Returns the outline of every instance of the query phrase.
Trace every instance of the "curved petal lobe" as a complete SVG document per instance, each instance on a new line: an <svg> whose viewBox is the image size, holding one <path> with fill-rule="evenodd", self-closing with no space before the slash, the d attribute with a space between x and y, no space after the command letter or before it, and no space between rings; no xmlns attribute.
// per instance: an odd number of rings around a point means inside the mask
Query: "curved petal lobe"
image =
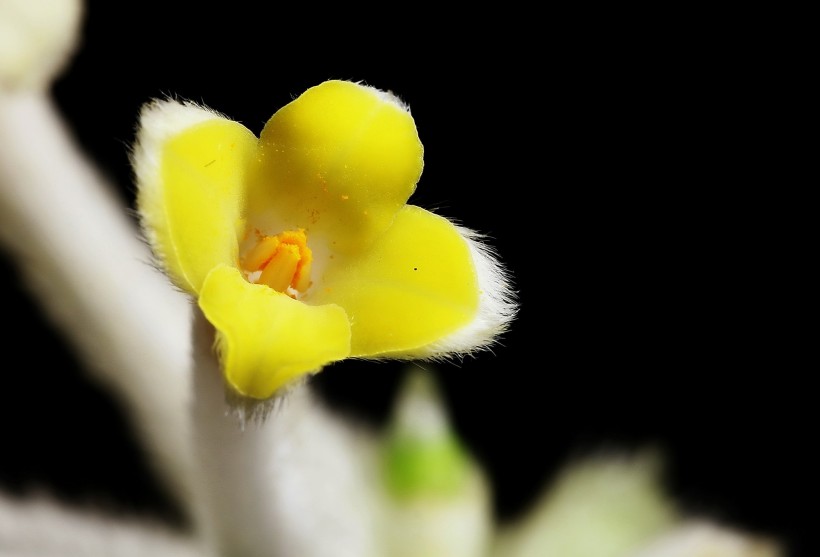
<svg viewBox="0 0 820 557"><path fill-rule="evenodd" d="M302 375L319 371L323 366L348 356L350 347L350 326L344 310L337 305L310 306L295 300L266 286L247 282L238 269L224 265L216 268L205 278L198 304L208 320L217 330L217 340L224 374L229 384L240 394L259 399L268 398L281 388Z"/></svg>
<svg viewBox="0 0 820 557"><path fill-rule="evenodd" d="M414 191L423 167L423 149L412 117L406 107L390 94L373 88L346 81L329 81L308 90L297 99L281 109L269 120L260 136L260 163L253 181L253 191L249 211L272 206L273 199L278 222L283 229L300 228L333 238L333 251L351 252L366 249L391 223L395 215Z"/></svg>
<svg viewBox="0 0 820 557"><path fill-rule="evenodd" d="M476 271L468 245L455 226L444 218L417 207L407 205L397 214L393 224L366 253L356 257L340 258L329 266L310 298L311 304L334 302L345 308L351 320L352 341L351 346L352 356L377 356L410 357L425 353L424 348L463 327L475 318L479 305L479 291Z"/></svg>

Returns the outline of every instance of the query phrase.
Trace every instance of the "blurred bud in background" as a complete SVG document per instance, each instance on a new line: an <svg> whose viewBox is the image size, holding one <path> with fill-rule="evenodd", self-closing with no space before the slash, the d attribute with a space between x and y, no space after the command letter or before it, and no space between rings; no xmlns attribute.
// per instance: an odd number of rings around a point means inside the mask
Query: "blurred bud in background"
<svg viewBox="0 0 820 557"><path fill-rule="evenodd" d="M486 555L492 524L489 489L484 474L461 443L453 430L432 373L423 369L411 369L400 392L382 447L382 479L385 495L385 510L381 517L381 530L385 537L386 556L393 557L481 557Z"/></svg>
<svg viewBox="0 0 820 557"><path fill-rule="evenodd" d="M495 548L494 557L542 557L547 556L576 557L626 557L671 525L676 517L675 507L662 491L659 479L660 459L656 452L649 451L632 456L602 456L578 462L566 468L546 491L525 517L501 530Z"/></svg>

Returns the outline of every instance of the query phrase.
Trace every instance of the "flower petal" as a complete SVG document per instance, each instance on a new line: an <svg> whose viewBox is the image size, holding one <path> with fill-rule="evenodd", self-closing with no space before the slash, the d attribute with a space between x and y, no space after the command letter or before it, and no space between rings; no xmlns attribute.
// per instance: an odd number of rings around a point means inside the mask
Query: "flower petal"
<svg viewBox="0 0 820 557"><path fill-rule="evenodd" d="M257 145L257 138L243 126L199 107L171 102L155 102L143 110L137 148L134 156L138 187L138 207L152 246L177 286L193 294L198 292L209 271L219 264L236 265L239 239L244 230L242 213L245 196L245 174Z"/></svg>
<svg viewBox="0 0 820 557"><path fill-rule="evenodd" d="M260 163L254 178L248 213L261 212L260 220L271 219L279 230L304 228L312 238L315 233L333 240L332 250L347 252L364 250L390 225L395 214L405 203L414 190L423 168L423 149L410 111L392 95L373 88L346 81L329 81L308 90L294 101L276 112L266 125L260 136Z"/></svg>
<svg viewBox="0 0 820 557"><path fill-rule="evenodd" d="M333 264L328 266L316 289L309 299L311 303L336 303L345 308L351 320L352 356L375 356L382 355L394 357L428 355L426 347L438 341L470 323L478 313L480 295L476 270L468 243L455 226L444 218L414 206L405 206L397 215L393 224L366 253L359 256L337 257Z"/></svg>
<svg viewBox="0 0 820 557"><path fill-rule="evenodd" d="M319 371L323 365L348 357L350 345L350 325L344 310L337 305L309 306L263 285L252 284L246 281L239 270L233 267L223 265L214 269L205 279L199 298L199 305L206 317L218 330L217 343L226 380L239 394L260 399L268 398L279 389L302 375Z"/></svg>

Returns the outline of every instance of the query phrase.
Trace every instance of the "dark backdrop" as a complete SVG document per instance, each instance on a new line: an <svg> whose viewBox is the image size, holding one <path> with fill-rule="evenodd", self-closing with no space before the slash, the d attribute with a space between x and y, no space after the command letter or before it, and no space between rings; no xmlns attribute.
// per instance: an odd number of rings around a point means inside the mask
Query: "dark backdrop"
<svg viewBox="0 0 820 557"><path fill-rule="evenodd" d="M521 305L519 317L494 353L436 369L450 403L455 425L494 481L496 510L502 519L516 516L568 458L603 447L659 446L667 454L669 487L689 509L707 512L741 527L796 540L801 500L810 480L801 430L810 412L797 398L801 377L768 315L774 299L761 275L760 251L766 248L765 211L731 165L733 145L729 67L686 47L662 41L665 31L622 33L609 27L607 14L548 13L535 23L532 15L473 14L477 21L389 20L329 32L308 19L271 15L239 3L173 16L159 2L119 3L91 1L80 51L55 88L56 98L88 152L119 187L125 204L134 200L127 154L140 104L166 93L202 102L259 132L270 114L306 89L330 78L358 80L395 92L411 106L425 150L425 170L413 201L489 235L512 274ZM15 268L3 257L0 265L12 330L4 333L8 356L26 349L21 363L7 364L0 488L20 492L42 486L74 501L96 501L137 512L175 517L175 510L149 473L119 411L98 388L85 381L77 361L16 280ZM384 420L403 369L398 364L336 364L314 381L333 404L380 424Z"/></svg>

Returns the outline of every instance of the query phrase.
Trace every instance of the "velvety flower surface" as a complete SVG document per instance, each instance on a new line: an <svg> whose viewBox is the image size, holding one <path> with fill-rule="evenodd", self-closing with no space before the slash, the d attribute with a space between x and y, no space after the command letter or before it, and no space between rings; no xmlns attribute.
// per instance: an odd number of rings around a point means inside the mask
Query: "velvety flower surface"
<svg viewBox="0 0 820 557"><path fill-rule="evenodd" d="M157 257L175 284L196 298L199 308L215 328L222 367L227 383L240 394L263 400L299 377L344 358L436 358L466 354L487 346L505 329L515 310L505 273L476 235L429 211L407 204L423 169L423 149L411 113L395 96L368 86L346 81L329 81L312 88L274 114L258 138L244 126L198 105L156 100L143 107L133 158L138 187L138 205L143 227Z"/></svg>

